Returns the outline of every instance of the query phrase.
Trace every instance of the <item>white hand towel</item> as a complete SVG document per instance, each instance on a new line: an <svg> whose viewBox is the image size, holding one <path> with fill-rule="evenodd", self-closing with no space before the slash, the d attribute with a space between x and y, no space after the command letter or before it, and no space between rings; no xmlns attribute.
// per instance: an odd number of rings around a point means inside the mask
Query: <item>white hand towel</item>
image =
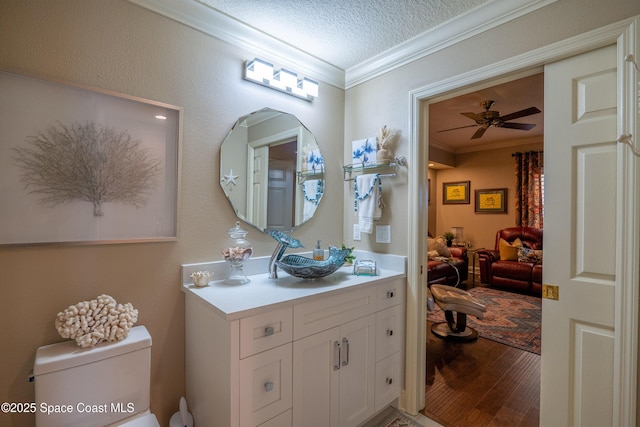
<svg viewBox="0 0 640 427"><path fill-rule="evenodd" d="M314 214L318 204L318 201L322 191L322 187L318 180L311 180L303 182L304 188L304 193L305 197L303 205L303 221L309 220Z"/></svg>
<svg viewBox="0 0 640 427"><path fill-rule="evenodd" d="M381 219L382 213L382 203L380 189L378 182L379 176L371 174L356 176L356 183L358 190L356 197L356 203L358 203L359 227L361 233L371 234L373 230L373 221Z"/></svg>

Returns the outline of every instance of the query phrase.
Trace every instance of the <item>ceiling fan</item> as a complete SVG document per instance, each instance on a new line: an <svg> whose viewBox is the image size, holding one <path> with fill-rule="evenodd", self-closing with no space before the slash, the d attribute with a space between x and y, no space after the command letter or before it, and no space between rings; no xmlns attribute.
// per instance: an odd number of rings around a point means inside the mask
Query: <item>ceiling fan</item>
<svg viewBox="0 0 640 427"><path fill-rule="evenodd" d="M490 110L495 101L489 100L479 104L486 110L480 113L476 113L466 112L461 114L475 121L476 124L464 126L438 131L437 133L471 127L481 126L473 135L470 139L476 139L482 137L486 130L491 126L521 130L531 130L536 124L515 123L511 123L507 121L535 114L542 112L538 108L532 107L502 116L501 117L499 112Z"/></svg>

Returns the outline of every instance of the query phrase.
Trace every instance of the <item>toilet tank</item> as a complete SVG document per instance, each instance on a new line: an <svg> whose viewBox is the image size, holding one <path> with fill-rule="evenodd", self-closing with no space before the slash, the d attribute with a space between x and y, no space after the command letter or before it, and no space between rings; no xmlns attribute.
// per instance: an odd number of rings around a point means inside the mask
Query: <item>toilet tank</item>
<svg viewBox="0 0 640 427"><path fill-rule="evenodd" d="M123 420L149 409L150 403L150 381L151 337L144 326L136 326L131 329L127 338L117 342L99 344L92 348L80 348L74 340L40 347L36 352L34 368L36 412L36 423L37 427L62 426L93 426L100 427Z"/></svg>

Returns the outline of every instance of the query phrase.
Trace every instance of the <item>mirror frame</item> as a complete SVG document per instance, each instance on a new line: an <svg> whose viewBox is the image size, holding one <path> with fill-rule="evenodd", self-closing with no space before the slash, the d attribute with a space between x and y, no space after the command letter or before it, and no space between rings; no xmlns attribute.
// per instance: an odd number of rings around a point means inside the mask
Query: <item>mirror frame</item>
<svg viewBox="0 0 640 427"><path fill-rule="evenodd" d="M324 177L324 161L315 135L293 114L266 107L238 118L220 146L220 185L228 201L238 218L264 233L274 230L289 232L295 230L314 217L326 190L326 181ZM295 166L292 176L292 212L291 226L271 227L268 221L268 191L254 191L256 174L259 174L258 186L261 180L267 182L275 174L268 169L269 160L268 156L261 161L256 159L256 155L264 147L283 144L295 141L297 142ZM241 134L240 138L234 139L242 127L249 128L246 121L253 117L259 119L256 123L262 123L285 115L296 121L298 126L261 136L250 141ZM239 173L228 167L228 163L242 153L238 151L245 151L245 163ZM245 150L237 150L235 155L225 155L225 148L237 148L230 145L245 142ZM264 212L264 220L256 220L250 212L249 206L258 206L258 211ZM242 188L244 183L244 200L233 200L233 189ZM274 116L260 120L257 113L272 113ZM266 171L261 172L260 164L267 165ZM313 204L312 212L308 214L309 203ZM301 148L307 139L307 151ZM315 191L313 198L308 196L309 191ZM318 162L319 172L316 168L314 160ZM260 194L265 194L263 198Z"/></svg>

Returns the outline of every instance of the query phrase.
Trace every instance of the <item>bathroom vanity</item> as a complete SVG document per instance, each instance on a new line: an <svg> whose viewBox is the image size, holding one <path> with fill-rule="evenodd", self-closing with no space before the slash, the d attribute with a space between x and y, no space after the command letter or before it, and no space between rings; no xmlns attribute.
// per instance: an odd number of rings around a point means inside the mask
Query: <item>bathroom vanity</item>
<svg viewBox="0 0 640 427"><path fill-rule="evenodd" d="M350 267L344 267L329 276L313 281L305 281L280 272L278 279L269 279L267 273L249 275L250 283L230 287L221 281L211 281L207 287L196 287L190 283L189 274L197 269L216 267L215 263L183 265L183 290L186 296L186 376L187 400L197 425L242 427L247 426L275 427L292 426L358 426L399 397L403 381L406 257L372 254L380 268L378 276L354 276Z"/></svg>

